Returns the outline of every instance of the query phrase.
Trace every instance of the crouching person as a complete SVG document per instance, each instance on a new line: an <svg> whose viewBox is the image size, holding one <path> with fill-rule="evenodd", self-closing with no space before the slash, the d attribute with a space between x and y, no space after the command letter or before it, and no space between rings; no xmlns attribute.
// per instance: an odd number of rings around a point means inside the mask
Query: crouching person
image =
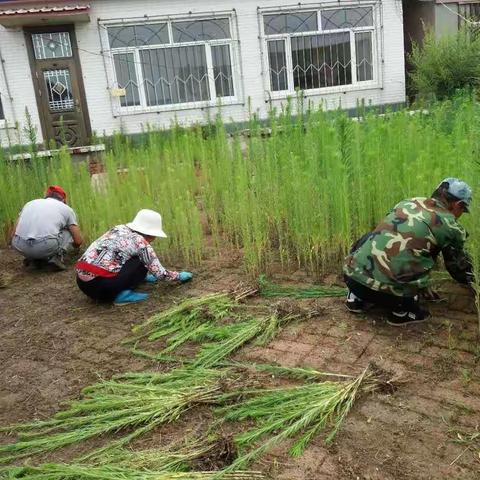
<svg viewBox="0 0 480 480"><path fill-rule="evenodd" d="M64 255L72 246L78 248L83 242L82 235L78 225L74 210L66 204L67 195L62 187L56 185L48 187L45 198L32 200L23 207L15 226L11 242L12 246L25 257L24 262L26 266L33 263L37 266L49 263L59 270L65 270Z"/></svg>
<svg viewBox="0 0 480 480"><path fill-rule="evenodd" d="M119 305L139 302L148 298L148 294L133 291L143 282L154 283L159 279L184 282L191 280L193 274L186 272L167 271L161 264L150 244L157 237L163 238L167 237L162 228L162 220L160 214L152 210L144 209L138 212L135 218L131 223L116 226L92 243L76 264L77 276L77 283L81 291L92 299L102 302L113 302Z"/></svg>
<svg viewBox="0 0 480 480"><path fill-rule="evenodd" d="M457 221L463 213L468 212L472 197L472 190L466 183L455 178L447 178L441 182L430 198L413 198L400 202L372 232L366 235L355 244L344 265L345 280L348 288L346 308L353 313L362 313L367 303L380 305L390 309L392 316L386 323L395 326L407 325L424 321L429 317L429 312L421 308L419 301L421 295L430 296L430 273L434 266L438 255L442 253L446 269L457 282L467 285L473 281L473 271L470 259L464 248L466 233L464 229Z"/></svg>

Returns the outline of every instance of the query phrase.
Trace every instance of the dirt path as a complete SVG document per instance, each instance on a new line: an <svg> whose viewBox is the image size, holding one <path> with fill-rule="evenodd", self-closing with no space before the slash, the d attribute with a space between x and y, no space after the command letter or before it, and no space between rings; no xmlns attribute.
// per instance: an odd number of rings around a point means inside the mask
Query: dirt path
<svg viewBox="0 0 480 480"><path fill-rule="evenodd" d="M432 307L435 316L428 324L404 329L389 327L377 311L361 319L345 313L341 299L327 299L317 302L323 315L288 328L266 348L248 347L239 354L239 358L276 362L288 366L310 366L321 370L346 373L359 372L372 360L401 376L402 385L394 395L377 395L361 400L349 417L335 444L327 448L319 435L301 458L292 460L281 447L263 460L261 465L275 478L286 480L338 480L347 479L384 480L471 479L480 478L480 456L469 449L452 465L450 465L466 448L453 442L456 430L473 432L480 424L480 355L476 335L476 315L463 312L471 308L472 301L460 290L446 284L451 304ZM140 305L122 307L96 306L80 293L74 284L72 270L59 273L27 272L13 251L0 250L0 272L12 277L9 287L0 289L0 319L3 334L0 341L0 425L49 416L59 409L61 402L78 397L79 391L97 378L119 372L161 368L155 363L136 358L121 344L131 327L183 295L196 295L234 285L245 280L231 261L205 263L194 282L187 286L164 285L144 288L152 292L152 299Z"/></svg>

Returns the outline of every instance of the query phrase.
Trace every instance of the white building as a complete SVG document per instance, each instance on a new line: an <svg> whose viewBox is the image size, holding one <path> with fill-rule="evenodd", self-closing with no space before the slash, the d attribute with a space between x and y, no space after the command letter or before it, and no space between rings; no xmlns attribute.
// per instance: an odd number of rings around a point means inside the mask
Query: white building
<svg viewBox="0 0 480 480"><path fill-rule="evenodd" d="M326 108L355 108L360 100L373 105L399 104L405 101L404 50L402 4L400 0L382 0L332 1L293 4L279 0L186 0L93 0L89 3L56 2L25 0L0 2L0 91L3 108L0 134L4 145L8 138L14 143L24 131L26 107L41 140L62 139L72 146L89 144L92 131L102 135L121 130L131 133L139 132L148 124L154 127L167 127L175 121L186 124L206 121L220 110L225 121L245 121L253 110L263 117L302 90L307 100L324 104Z"/></svg>

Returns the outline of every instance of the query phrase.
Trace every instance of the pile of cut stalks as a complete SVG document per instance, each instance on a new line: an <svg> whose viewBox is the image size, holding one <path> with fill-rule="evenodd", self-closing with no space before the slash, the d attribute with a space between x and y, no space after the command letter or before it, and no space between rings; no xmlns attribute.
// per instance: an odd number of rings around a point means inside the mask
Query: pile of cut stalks
<svg viewBox="0 0 480 480"><path fill-rule="evenodd" d="M256 293L258 289L244 288L185 300L170 308L157 314L133 329L133 336L128 341L134 353L169 363L167 371L126 373L102 380L84 389L81 398L67 403L64 409L49 419L9 426L0 430L18 436L13 443L0 445L0 478L30 480L103 480L224 479L237 480L265 478L263 473L252 468L257 460L274 446L285 441L290 442L290 455L301 455L312 439L324 431L327 444L333 441L356 400L362 395L392 387L385 374L372 364L356 375L344 375L318 371L308 368L288 368L276 365L245 363L229 359L230 355L246 344L266 345L287 325L320 314L314 310L288 308L282 303L267 307L248 305L245 300ZM209 423L199 431L190 433L179 442L149 450L130 450L132 441L152 431L182 419L196 408L204 406L210 413ZM84 443L95 437L102 447L91 449L68 463L34 463L32 459L75 444ZM177 351L192 343L198 348L196 354L190 357L178 355ZM137 347L142 342L160 349L155 352L142 350Z"/></svg>

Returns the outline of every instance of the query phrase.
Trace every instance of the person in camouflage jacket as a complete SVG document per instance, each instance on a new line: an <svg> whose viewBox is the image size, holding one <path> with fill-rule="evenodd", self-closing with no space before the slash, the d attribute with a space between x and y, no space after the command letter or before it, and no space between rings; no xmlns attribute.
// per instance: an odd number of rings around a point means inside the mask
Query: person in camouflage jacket
<svg viewBox="0 0 480 480"><path fill-rule="evenodd" d="M391 309L393 317L387 322L393 325L405 325L425 320L430 314L419 306L419 294L430 288L430 272L434 266L438 255L442 253L447 271L458 283L469 284L472 280L472 267L468 254L463 250L467 234L457 220L463 213L468 211L472 196L471 188L465 183L455 178L446 178L437 188L430 198L414 198L405 200L396 205L393 209L376 228L355 243L344 264L344 276L349 290L346 305L351 312L358 313L362 312L366 303L378 304Z"/></svg>

